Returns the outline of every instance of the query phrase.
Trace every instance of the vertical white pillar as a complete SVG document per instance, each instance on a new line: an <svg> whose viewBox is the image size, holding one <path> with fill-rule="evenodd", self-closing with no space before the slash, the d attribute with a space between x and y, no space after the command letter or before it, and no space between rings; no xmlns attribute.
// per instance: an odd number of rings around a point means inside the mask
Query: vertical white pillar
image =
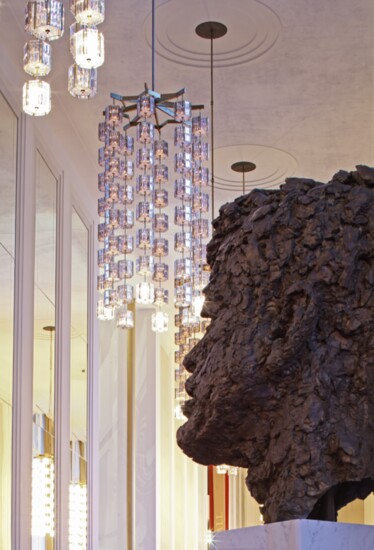
<svg viewBox="0 0 374 550"><path fill-rule="evenodd" d="M69 521L69 493L70 471L70 376L71 294L71 223L72 209L69 188L64 185L63 175L58 180L57 193L57 231L56 254L56 335L55 358L55 427L56 481L56 537L55 542L56 550L64 550L68 549Z"/></svg>
<svg viewBox="0 0 374 550"><path fill-rule="evenodd" d="M93 550L97 548L101 550L133 550L127 546L127 531L128 527L127 518L127 505L128 487L132 483L126 482L127 468L127 427L128 423L126 398L128 390L127 385L127 377L128 333L116 327L115 321L100 322L100 389L99 456L100 460L99 469L99 476L100 484L98 501L96 505L99 507L98 528L99 543L97 547L92 546Z"/></svg>
<svg viewBox="0 0 374 550"><path fill-rule="evenodd" d="M135 531L134 536L135 540L133 550L157 550L157 528L156 483L157 469L156 442L156 432L158 411L156 405L156 352L156 335L151 328L151 316L154 310L138 310L136 316L136 330L135 351L136 355L135 368L135 478Z"/></svg>
<svg viewBox="0 0 374 550"><path fill-rule="evenodd" d="M35 229L35 144L32 120L23 114L19 117L18 136L17 163L16 235L15 252L16 260L15 264L14 343L13 411L12 475L12 550L31 550L31 507L32 431L33 343L34 273Z"/></svg>
<svg viewBox="0 0 374 550"><path fill-rule="evenodd" d="M97 297L96 288L96 239L97 229L95 224L91 224L89 229L88 264L88 374L88 409L87 413L88 423L87 427L88 431L88 443L87 450L88 472L88 550L99 550L99 413L99 328L96 316L96 301Z"/></svg>

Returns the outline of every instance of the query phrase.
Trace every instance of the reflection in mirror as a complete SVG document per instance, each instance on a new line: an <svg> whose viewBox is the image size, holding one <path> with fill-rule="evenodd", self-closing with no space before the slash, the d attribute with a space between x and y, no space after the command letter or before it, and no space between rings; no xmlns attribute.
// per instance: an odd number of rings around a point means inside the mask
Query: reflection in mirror
<svg viewBox="0 0 374 550"><path fill-rule="evenodd" d="M88 306L88 230L75 210L72 210L72 263L71 296L71 403L70 407L71 429L71 471L69 525L69 549L74 550L87 549L87 467L86 456L87 434L87 371L88 363L87 348L88 342L87 328Z"/></svg>
<svg viewBox="0 0 374 550"><path fill-rule="evenodd" d="M55 526L54 471L54 377L55 362L54 358L55 338L55 286L56 252L56 208L57 180L41 155L37 151L36 166L36 206L35 247L35 285L34 308L34 355L33 378L33 453L32 484L32 550L52 550L53 546Z"/></svg>
<svg viewBox="0 0 374 550"><path fill-rule="evenodd" d="M16 171L17 118L0 93L0 186L1 190L0 213L0 344L1 354L0 377L0 550L9 550L11 546L11 470L12 420L12 381L13 359L13 318L15 219Z"/></svg>

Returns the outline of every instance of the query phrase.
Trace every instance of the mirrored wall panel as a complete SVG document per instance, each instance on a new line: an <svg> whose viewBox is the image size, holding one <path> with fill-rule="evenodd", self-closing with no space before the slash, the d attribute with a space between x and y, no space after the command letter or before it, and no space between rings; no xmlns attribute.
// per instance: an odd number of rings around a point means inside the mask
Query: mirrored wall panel
<svg viewBox="0 0 374 550"><path fill-rule="evenodd" d="M14 284L15 238L16 167L17 127L17 118L1 94L0 95L0 187L1 191L0 212L0 345L1 353L0 376L0 550L9 550L11 546L11 473L12 417L12 382L13 360L13 318Z"/></svg>
<svg viewBox="0 0 374 550"><path fill-rule="evenodd" d="M56 254L56 209L57 181L41 154L37 151L36 166L36 196L35 259L34 336L33 399L32 515L32 550L50 550L54 548L55 518L55 472L54 429L55 333L55 302Z"/></svg>
<svg viewBox="0 0 374 550"><path fill-rule="evenodd" d="M71 472L69 514L69 550L82 550L87 548L87 434L87 417L88 345L88 230L74 208L72 214L72 264L71 287L71 403L70 408L71 430Z"/></svg>

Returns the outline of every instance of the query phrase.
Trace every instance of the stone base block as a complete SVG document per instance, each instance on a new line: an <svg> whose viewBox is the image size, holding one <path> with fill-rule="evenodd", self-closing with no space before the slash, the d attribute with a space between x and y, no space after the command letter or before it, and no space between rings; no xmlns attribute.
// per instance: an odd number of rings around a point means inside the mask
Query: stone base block
<svg viewBox="0 0 374 550"><path fill-rule="evenodd" d="M220 532L215 534L213 546L214 550L374 550L374 526L307 520L294 520L290 521Z"/></svg>

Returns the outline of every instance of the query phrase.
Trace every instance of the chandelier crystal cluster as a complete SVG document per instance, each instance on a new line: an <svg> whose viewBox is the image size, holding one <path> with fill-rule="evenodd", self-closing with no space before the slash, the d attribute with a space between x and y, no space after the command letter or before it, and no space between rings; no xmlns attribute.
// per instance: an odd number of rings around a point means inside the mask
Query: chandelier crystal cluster
<svg viewBox="0 0 374 550"><path fill-rule="evenodd" d="M32 37L24 46L23 66L26 73L34 78L26 82L23 87L23 108L24 112L32 116L43 116L49 113L51 109L51 93L50 84L41 79L49 74L51 70L52 52L50 42L63 36L64 28L64 7L62 2L57 0L28 1L25 11L25 29Z"/></svg>
<svg viewBox="0 0 374 550"><path fill-rule="evenodd" d="M209 207L209 196L201 190L209 181L208 168L203 166L208 157L208 143L204 140L208 132L208 119L200 115L192 116L193 111L203 109L184 100L184 90L169 94L159 94L146 87L139 96L123 96L111 94L114 103L105 109L105 121L99 124L99 139L105 144L99 150L99 163L105 170L99 174L99 189L102 194L98 202L98 210L101 221L98 228L99 249L98 264L101 271L98 277L98 290L103 294L98 303L98 319L111 320L117 311L117 325L123 328L132 328L134 323L132 313L127 307L133 302L155 306L156 310L152 317L152 329L156 332L167 332L169 320L165 308L169 300L169 293L166 287L170 269L167 260L169 252L169 215L165 211L169 205L168 176L175 170L174 196L177 201L174 211L175 234L174 250L182 255L174 262L174 303L178 310L178 371L181 375L184 355L195 343L204 326L194 308L201 297L201 291L210 276L204 269L206 265L206 248L202 241L208 236L209 224L202 216ZM126 281L134 275L134 263L126 257L133 252L134 240L138 254L136 261L136 275L138 279L135 290ZM175 152L171 154L169 144L164 138L164 131L173 124ZM135 182L137 203L135 213L127 208L134 199L134 186L129 183L133 178ZM110 112L116 112L115 120L108 117ZM135 161L128 159L134 152L136 142ZM116 147L110 146L115 135ZM135 117L130 118L131 111L136 111ZM184 373L177 382L184 381ZM127 233L133 229L133 237ZM134 137L128 136L134 130ZM179 387L178 398L182 391Z"/></svg>
<svg viewBox="0 0 374 550"><path fill-rule="evenodd" d="M51 91L50 84L42 79L50 74L52 63L52 50L50 42L62 38L64 31L64 7L62 1L54 0L38 0L27 2L25 13L25 29L32 37L24 46L23 64L25 72L34 78L25 83L23 87L23 111L32 116L45 116L51 111ZM104 38L102 33L98 31L97 25L104 21L105 11L104 0L70 0L70 9L77 21L70 27L70 50L74 58L75 63L69 68L68 87L70 94L79 99L87 99L94 96L97 90L97 68L104 63Z"/></svg>
<svg viewBox="0 0 374 550"><path fill-rule="evenodd" d="M74 97L80 99L88 99L94 97L97 92L97 68L101 66L104 62L105 55L104 48L104 35L98 30L97 25L104 21L105 13L105 7L104 0L70 0L70 9L76 20L70 27L70 51L74 59L74 64L70 66L68 73L68 89L70 94Z"/></svg>
<svg viewBox="0 0 374 550"><path fill-rule="evenodd" d="M175 305L179 311L175 318L175 324L177 328L175 335L175 344L179 347L175 354L175 362L177 366L175 373L175 383L176 415L177 419L183 418L182 411L182 406L186 399L185 382L188 376L183 364L184 357L198 342L207 325L207 321L202 320L200 316L203 300L202 290L208 282L209 276L206 260L206 247L204 243L209 235L209 221L204 216L209 210L209 194L203 191L209 184L209 170L205 165L209 159L209 146L206 140L209 132L208 118L200 115L192 117L191 126L180 125L175 128L175 143L181 151L176 154L175 169L178 175L174 189L174 197L181 203L175 207L175 224L181 228L175 235L175 251L182 256L175 261L175 281Z"/></svg>
<svg viewBox="0 0 374 550"><path fill-rule="evenodd" d="M103 196L98 201L98 212L101 219L98 228L98 237L101 247L98 251L98 265L101 271L98 277L97 287L102 296L97 305L97 317L102 320L110 320L114 318L115 311L118 310L117 323L120 328L130 328L134 325L133 312L127 308L134 300L134 287L127 282L134 276L134 261L128 258L134 251L134 237L128 233L134 226L134 212L128 208L134 203L134 188L130 183L134 176L134 161L130 160L134 152L134 139L121 131L123 116L122 108L118 105L109 105L105 110L105 121L99 124L99 140L104 144L100 147L98 157L99 165L105 170L98 175L98 187Z"/></svg>

